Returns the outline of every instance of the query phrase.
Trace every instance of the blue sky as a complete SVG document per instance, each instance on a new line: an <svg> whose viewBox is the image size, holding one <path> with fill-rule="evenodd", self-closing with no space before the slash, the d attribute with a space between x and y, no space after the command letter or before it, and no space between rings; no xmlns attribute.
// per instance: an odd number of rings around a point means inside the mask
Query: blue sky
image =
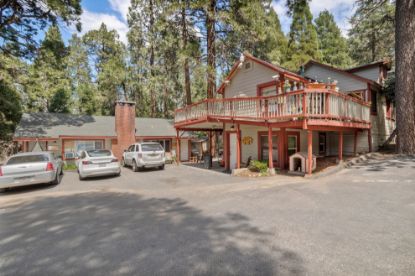
<svg viewBox="0 0 415 276"><path fill-rule="evenodd" d="M81 18L82 24L82 34L92 29L97 29L103 21L109 28L117 30L123 43L127 41L126 35L128 30L127 21L127 14L130 0L83 0L82 5L84 11ZM345 36L349 27L348 20L353 13L355 0L312 0L310 3L310 8L315 19L320 12L326 9L333 13L336 21ZM286 34L288 32L291 21L286 13L287 11L285 6L286 0L274 0L272 6L279 16L283 30ZM76 32L73 27L63 27L62 32L65 40L69 39L72 33Z"/></svg>

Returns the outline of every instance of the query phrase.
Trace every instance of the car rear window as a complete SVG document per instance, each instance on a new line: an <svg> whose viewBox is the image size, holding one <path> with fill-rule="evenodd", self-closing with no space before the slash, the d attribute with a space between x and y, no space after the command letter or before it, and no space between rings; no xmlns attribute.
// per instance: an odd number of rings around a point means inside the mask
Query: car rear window
<svg viewBox="0 0 415 276"><path fill-rule="evenodd" d="M11 165L27 163L44 162L45 162L49 161L49 157L46 155L25 155L21 156L18 156L12 157L8 160L7 165Z"/></svg>
<svg viewBox="0 0 415 276"><path fill-rule="evenodd" d="M100 157L111 156L111 151L107 150L88 150L87 152L90 157Z"/></svg>
<svg viewBox="0 0 415 276"><path fill-rule="evenodd" d="M163 149L161 145L159 144L143 144L142 143L141 148L143 152L154 151L163 151Z"/></svg>

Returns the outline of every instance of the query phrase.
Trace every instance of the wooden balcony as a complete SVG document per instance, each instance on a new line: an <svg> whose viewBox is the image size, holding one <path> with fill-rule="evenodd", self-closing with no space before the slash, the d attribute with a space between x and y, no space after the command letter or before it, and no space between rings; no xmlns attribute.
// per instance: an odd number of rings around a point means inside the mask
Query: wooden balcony
<svg viewBox="0 0 415 276"><path fill-rule="evenodd" d="M236 123L239 121L247 123L265 123L277 125L283 122L293 122L293 125L300 125L306 129L306 124L325 125L342 127L365 128L370 128L370 103L361 100L326 88L305 88L305 89L268 97L250 97L218 99L206 99L198 103L193 104L175 111L175 124L176 128L181 128L203 122L227 122L231 121Z"/></svg>

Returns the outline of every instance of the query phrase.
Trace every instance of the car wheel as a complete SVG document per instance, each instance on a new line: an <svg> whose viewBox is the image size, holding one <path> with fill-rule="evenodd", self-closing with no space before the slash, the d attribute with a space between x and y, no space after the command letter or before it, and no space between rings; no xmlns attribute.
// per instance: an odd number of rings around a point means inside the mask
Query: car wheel
<svg viewBox="0 0 415 276"><path fill-rule="evenodd" d="M58 185L60 182L60 176L59 178L60 174L61 173L57 173L54 180L50 183L53 185Z"/></svg>
<svg viewBox="0 0 415 276"><path fill-rule="evenodd" d="M132 160L132 169L134 172L138 172L139 170L139 168L135 160Z"/></svg>
<svg viewBox="0 0 415 276"><path fill-rule="evenodd" d="M164 170L165 169L165 165L161 165L159 168L160 170Z"/></svg>

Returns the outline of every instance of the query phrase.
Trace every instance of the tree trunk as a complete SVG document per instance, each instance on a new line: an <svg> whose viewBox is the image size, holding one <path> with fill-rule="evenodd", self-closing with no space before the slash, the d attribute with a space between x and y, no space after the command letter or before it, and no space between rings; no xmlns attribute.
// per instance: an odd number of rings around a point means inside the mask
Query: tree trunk
<svg viewBox="0 0 415 276"><path fill-rule="evenodd" d="M395 39L396 47L395 55L396 61L396 97L397 111L396 115L398 144L398 152L404 154L415 154L415 1L411 0L396 0L396 35Z"/></svg>
<svg viewBox="0 0 415 276"><path fill-rule="evenodd" d="M187 31L186 14L186 10L188 1L186 0L186 6L183 6L181 11L182 15L182 35L183 51L185 55L184 64L184 68L183 66L184 71L185 83L185 94L186 104L189 105L192 103L191 94L190 72L189 65L189 60L187 50L188 35Z"/></svg>
<svg viewBox="0 0 415 276"><path fill-rule="evenodd" d="M216 84L216 76L215 55L216 55L215 50L215 19L216 15L215 12L216 4L216 0L210 0L208 6L207 14L206 19L207 41L207 98L213 98Z"/></svg>
<svg viewBox="0 0 415 276"><path fill-rule="evenodd" d="M156 97L153 85L152 86L154 79L155 74L154 69L154 61L155 57L154 50L154 41L150 41L150 69L151 80L150 95L150 115L151 117L155 117L156 113ZM154 23L154 12L153 1L151 0L149 2L150 16L149 25L150 33L154 34L154 29L153 31Z"/></svg>

